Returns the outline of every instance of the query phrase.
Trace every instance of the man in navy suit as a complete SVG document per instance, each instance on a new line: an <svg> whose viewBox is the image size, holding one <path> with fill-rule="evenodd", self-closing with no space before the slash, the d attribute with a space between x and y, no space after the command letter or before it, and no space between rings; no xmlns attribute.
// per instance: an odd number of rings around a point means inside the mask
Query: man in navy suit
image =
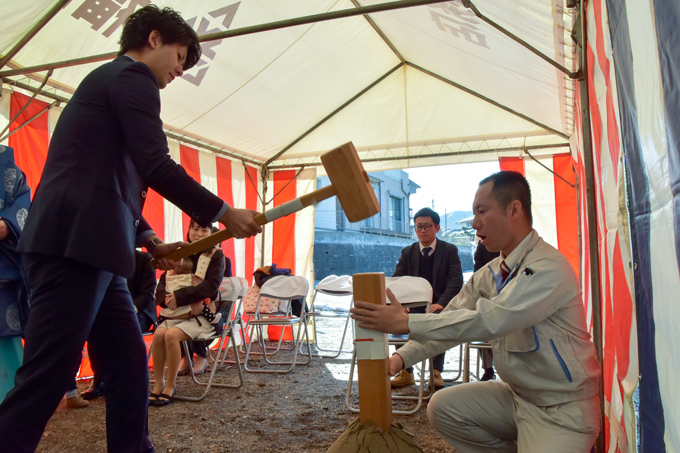
<svg viewBox="0 0 680 453"><path fill-rule="evenodd" d="M440 230L440 216L430 208L423 208L414 215L414 223L418 242L404 248L394 272L392 276L413 276L425 278L431 285L433 289L433 295L430 313L440 313L457 294L463 286L463 277L461 264L456 246L442 240L438 240L436 235ZM445 352L434 357L433 362L433 379L435 388L443 388L444 384L441 374L444 364ZM401 371L391 382L391 387L396 388L412 385L415 381L412 368L408 368ZM409 310L414 313L425 313L426 307L417 307Z"/></svg>
<svg viewBox="0 0 680 453"><path fill-rule="evenodd" d="M85 340L97 351L103 381L107 384L107 443L109 452L153 452L147 425L148 377L146 350L126 281L134 273L136 246L144 246L166 270L176 264L161 257L185 243L163 244L140 214L149 186L204 226L218 220L237 238L250 237L262 230L254 221L255 211L232 208L188 176L170 157L160 115L160 91L200 59L201 51L197 35L175 10L148 5L128 17L123 30L118 58L94 70L83 80L62 113L52 138L43 174L19 244L31 291L31 309L26 330L24 360L16 375L15 384L0 407L0 452L34 452L46 425L78 367Z"/></svg>

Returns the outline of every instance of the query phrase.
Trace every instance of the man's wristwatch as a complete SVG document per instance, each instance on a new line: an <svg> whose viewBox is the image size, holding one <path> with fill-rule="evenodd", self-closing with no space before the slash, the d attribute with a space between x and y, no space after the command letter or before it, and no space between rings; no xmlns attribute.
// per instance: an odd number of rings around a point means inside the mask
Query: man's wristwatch
<svg viewBox="0 0 680 453"><path fill-rule="evenodd" d="M156 237L148 242L146 246L147 252L152 253L156 246L163 243L163 242L160 238Z"/></svg>

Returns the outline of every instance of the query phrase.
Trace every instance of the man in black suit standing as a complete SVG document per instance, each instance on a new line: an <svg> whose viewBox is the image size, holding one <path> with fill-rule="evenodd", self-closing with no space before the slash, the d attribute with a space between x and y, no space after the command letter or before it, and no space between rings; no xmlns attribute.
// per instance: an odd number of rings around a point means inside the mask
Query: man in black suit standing
<svg viewBox="0 0 680 453"><path fill-rule="evenodd" d="M461 264L456 246L442 240L438 240L436 235L440 230L440 216L430 208L423 208L416 213L414 217L415 230L419 241L403 249L393 276L415 276L425 278L433 287L433 297L429 313L439 313L458 294L463 284L463 276ZM433 375L434 387L438 389L445 386L441 374L444 365L445 353L433 357ZM391 382L393 389L415 384L412 367L401 371ZM409 310L414 313L425 313L426 307L417 307Z"/></svg>
<svg viewBox="0 0 680 453"><path fill-rule="evenodd" d="M148 373L146 350L126 281L135 272L134 246L144 246L166 270L176 264L162 257L185 243L162 243L141 215L148 187L170 200L202 226L218 220L237 238L252 236L262 230L254 221L255 211L232 208L187 175L170 157L160 113L160 90L197 63L201 53L198 36L176 11L149 5L128 16L123 30L118 58L97 68L84 79L64 109L52 137L44 170L19 246L31 291L31 309L26 329L24 360L16 375L15 385L0 406L0 452L31 452L36 449L46 425L77 368L85 340L95 349L107 391L107 445L110 452L154 452L147 427Z"/></svg>

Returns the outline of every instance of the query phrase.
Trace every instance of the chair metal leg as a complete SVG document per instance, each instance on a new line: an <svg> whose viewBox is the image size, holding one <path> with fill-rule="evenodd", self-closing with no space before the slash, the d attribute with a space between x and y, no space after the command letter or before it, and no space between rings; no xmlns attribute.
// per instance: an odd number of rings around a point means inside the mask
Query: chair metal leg
<svg viewBox="0 0 680 453"><path fill-rule="evenodd" d="M347 316L340 345L338 350L327 348L323 348L319 346L318 341L318 334L316 328L316 321L317 317L315 315L314 319L313 328L314 339L311 343L317 351L328 352L334 352L334 354L328 354L312 353L312 357L331 358L337 358L342 352L349 353L353 351L344 351L343 348L349 323L351 317Z"/></svg>
<svg viewBox="0 0 680 453"><path fill-rule="evenodd" d="M298 332L294 342L293 357L291 361L272 361L269 357L274 354L267 353L267 349L263 339L263 325L255 325L254 327L258 329L258 339L263 349L263 358L268 365L278 366L285 365L291 365L283 370L271 370L253 369L248 366L251 351L252 341L247 344L246 351L246 358L244 364L245 371L256 373L289 373L296 365L308 365L311 361L311 349L309 341L309 335L306 322L303 320L298 323ZM300 353L302 355L307 355L307 361L298 363L297 358L300 347L300 342L304 340L307 344L308 354Z"/></svg>
<svg viewBox="0 0 680 453"><path fill-rule="evenodd" d="M429 388L427 395L424 395L424 389L426 364L427 360L426 361L421 362L421 370L418 396L400 395L396 395L392 394L392 401L399 400L416 400L417 402L416 406L411 410L392 410L392 414L407 415L411 415L416 413L421 407L423 402L429 400L433 393L433 376L431 371L428 381ZM354 348L352 356L348 384L346 389L345 402L346 407L353 413L359 413L360 409L351 405L351 393L353 381L353 375L355 367L356 357L356 348ZM430 366L430 370L432 370L432 359L428 359Z"/></svg>
<svg viewBox="0 0 680 453"><path fill-rule="evenodd" d="M276 354L280 351L292 351L294 347L283 347L283 328L282 333L278 341L276 346L267 346L264 341L261 342L263 351L266 350L274 352L269 352L269 355L272 356ZM258 328L258 343L261 338L263 339L263 330ZM251 355L263 355L263 352L255 351L251 351ZM244 341L242 345L241 351L243 352L243 344L245 344L245 334L244 337ZM252 337L248 340L252 341Z"/></svg>
<svg viewBox="0 0 680 453"><path fill-rule="evenodd" d="M464 348L463 344L459 344L459 349L458 368L455 370L442 370L442 374L449 372L457 372L456 377L448 378L443 378L443 382L454 382L458 380L464 372L463 365Z"/></svg>
<svg viewBox="0 0 680 453"><path fill-rule="evenodd" d="M346 391L345 404L348 410L349 410L353 413L360 413L359 409L352 406L350 401L351 391L353 383L353 375L355 366L356 358L356 349L354 349L352 355L349 378L348 379L348 383Z"/></svg>
<svg viewBox="0 0 680 453"><path fill-rule="evenodd" d="M177 395L174 398L178 400L197 402L202 401L207 395L211 387L232 388L240 388L244 382L242 367L239 359L233 329L229 334L221 336L218 345L216 358L207 382L198 381L191 367L191 376L195 384L206 387L202 395L198 397L194 397ZM231 343L235 353L238 376L238 384L225 384L213 382L215 374L219 366L220 356L225 357L229 349L229 343ZM185 341L184 343L185 353L189 351ZM228 335L229 339L225 339Z"/></svg>

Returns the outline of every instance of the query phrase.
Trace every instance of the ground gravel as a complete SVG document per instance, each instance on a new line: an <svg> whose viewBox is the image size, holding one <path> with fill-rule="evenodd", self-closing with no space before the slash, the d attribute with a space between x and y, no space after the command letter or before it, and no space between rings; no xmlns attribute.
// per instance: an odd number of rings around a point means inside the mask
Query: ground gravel
<svg viewBox="0 0 680 453"><path fill-rule="evenodd" d="M285 451L308 452L325 452L357 416L345 407L345 393L350 368L351 354L344 353L335 359L314 358L309 366L296 366L292 372L285 374L260 374L244 372L245 384L239 389L212 389L205 400L199 403L178 401L166 407L149 409L149 430L156 452L274 452ZM37 452L106 452L105 427L105 399L101 398L90 402L90 406L82 409L68 409L62 402L49 422ZM430 425L427 419L426 408L422 407L415 415L394 415L394 421L414 436L418 444L427 452L454 452ZM319 338L323 344L337 343L342 334L342 324L328 321L319 327ZM178 382L178 394L198 396L203 390L193 383L190 377L179 377ZM230 366L215 372L218 382L235 382L236 369ZM447 355L447 369L458 367L458 348ZM77 384L81 392L87 389L89 381L82 381ZM416 394L416 386L400 391L405 394ZM394 407L404 409L413 403L397 402ZM358 402L355 380L352 401L355 406Z"/></svg>

